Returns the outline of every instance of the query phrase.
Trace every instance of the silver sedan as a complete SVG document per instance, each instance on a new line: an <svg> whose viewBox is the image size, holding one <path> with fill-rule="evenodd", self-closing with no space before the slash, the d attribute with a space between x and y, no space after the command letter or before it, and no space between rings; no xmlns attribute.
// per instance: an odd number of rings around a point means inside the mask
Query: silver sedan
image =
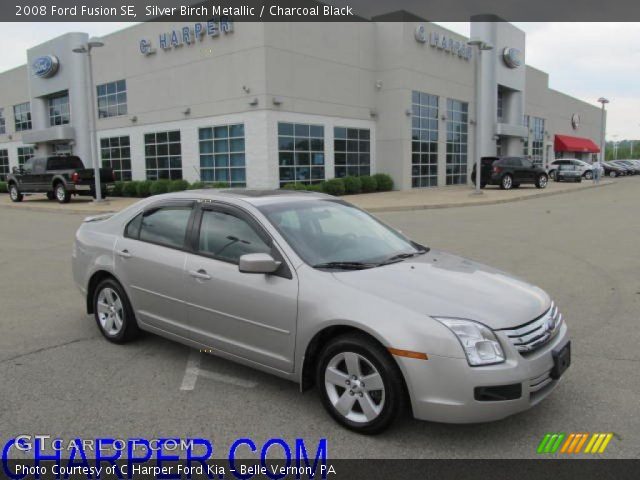
<svg viewBox="0 0 640 480"><path fill-rule="evenodd" d="M230 190L204 190L169 194L145 199L116 214L87 218L78 230L73 250L73 277L86 299L86 308L107 340L118 344L134 339L142 329L299 383L303 391L315 385L326 409L340 424L364 434L384 431L403 410L419 419L458 423L496 420L532 407L553 391L571 361L566 322L546 292L495 269L418 244L354 206L328 195L301 192Z"/></svg>

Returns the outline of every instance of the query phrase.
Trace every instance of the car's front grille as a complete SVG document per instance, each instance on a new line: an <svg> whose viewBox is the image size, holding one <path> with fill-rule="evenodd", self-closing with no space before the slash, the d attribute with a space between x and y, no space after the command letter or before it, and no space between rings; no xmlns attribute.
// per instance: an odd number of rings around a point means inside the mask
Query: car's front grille
<svg viewBox="0 0 640 480"><path fill-rule="evenodd" d="M562 314L558 311L558 307L552 302L551 307L543 315L532 321L512 329L503 329L502 331L506 334L510 341L521 354L531 353L540 348L550 341L556 334L559 330L562 322Z"/></svg>

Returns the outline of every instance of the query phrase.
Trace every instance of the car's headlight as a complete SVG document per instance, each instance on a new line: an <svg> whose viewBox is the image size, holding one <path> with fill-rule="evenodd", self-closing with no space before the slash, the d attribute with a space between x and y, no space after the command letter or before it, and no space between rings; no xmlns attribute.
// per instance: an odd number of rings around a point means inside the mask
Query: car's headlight
<svg viewBox="0 0 640 480"><path fill-rule="evenodd" d="M487 365L501 363L505 361L505 355L493 331L480 323L468 320L449 318L433 317L453 332L460 342L466 355L469 365L474 366Z"/></svg>

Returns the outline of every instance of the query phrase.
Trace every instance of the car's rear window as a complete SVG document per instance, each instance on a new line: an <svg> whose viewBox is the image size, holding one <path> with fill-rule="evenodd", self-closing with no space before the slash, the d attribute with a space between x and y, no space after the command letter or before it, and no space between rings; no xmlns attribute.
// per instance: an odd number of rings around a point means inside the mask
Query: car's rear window
<svg viewBox="0 0 640 480"><path fill-rule="evenodd" d="M84 165L79 157L69 156L71 157L53 157L48 159L47 164L47 170L58 170L83 169Z"/></svg>

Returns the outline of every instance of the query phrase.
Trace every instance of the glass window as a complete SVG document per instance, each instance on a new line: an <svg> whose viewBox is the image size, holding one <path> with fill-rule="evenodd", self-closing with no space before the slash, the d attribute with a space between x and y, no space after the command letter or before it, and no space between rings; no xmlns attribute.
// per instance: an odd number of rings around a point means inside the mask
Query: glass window
<svg viewBox="0 0 640 480"><path fill-rule="evenodd" d="M535 165L543 166L545 126L545 119L537 117L532 117L532 124L531 159Z"/></svg>
<svg viewBox="0 0 640 480"><path fill-rule="evenodd" d="M50 126L55 126L69 124L70 122L70 111L68 91L66 91L54 95L48 98L48 106L49 122Z"/></svg>
<svg viewBox="0 0 640 480"><path fill-rule="evenodd" d="M290 183L301 183L308 184L319 183L325 179L324 138L324 127L320 125L298 124L278 122L279 170L280 186Z"/></svg>
<svg viewBox="0 0 640 480"><path fill-rule="evenodd" d="M9 173L9 158L7 149L0 149L0 181L5 181L6 177Z"/></svg>
<svg viewBox="0 0 640 480"><path fill-rule="evenodd" d="M30 130L32 127L30 105L29 101L25 103L14 106L14 115L15 127L16 131L21 131Z"/></svg>
<svg viewBox="0 0 640 480"><path fill-rule="evenodd" d="M523 125L526 127L527 131L527 135L524 140L523 147L523 155L528 157L529 153L529 134L530 120L530 116L528 115L524 115L523 121Z"/></svg>
<svg viewBox="0 0 640 480"><path fill-rule="evenodd" d="M97 92L98 116L100 118L104 118L123 115L127 115L127 103L126 80L120 80L96 86Z"/></svg>
<svg viewBox="0 0 640 480"><path fill-rule="evenodd" d="M396 231L388 227L358 208L336 200L311 200L297 203L280 203L265 205L259 208L304 261L311 266L331 262L351 262L374 263L381 262L401 253L418 253L418 249L413 243Z"/></svg>
<svg viewBox="0 0 640 480"><path fill-rule="evenodd" d="M245 149L244 124L232 124L199 129L200 169L201 180L205 182L222 182L231 187L246 187Z"/></svg>
<svg viewBox="0 0 640 480"><path fill-rule="evenodd" d="M132 179L131 164L131 159L130 136L122 136L120 137L101 138L100 143L100 147L102 166L113 169L116 180L125 181L129 181Z"/></svg>
<svg viewBox="0 0 640 480"><path fill-rule="evenodd" d="M415 91L412 94L412 188L437 186L438 128L438 96Z"/></svg>
<svg viewBox="0 0 640 480"><path fill-rule="evenodd" d="M0 134L6 134L6 126L4 114L4 109L2 108L0 108Z"/></svg>
<svg viewBox="0 0 640 480"><path fill-rule="evenodd" d="M503 95L504 97L503 91L499 88L498 87L497 96L497 118L498 122L502 122L503 120Z"/></svg>
<svg viewBox="0 0 640 480"><path fill-rule="evenodd" d="M34 151L33 147L18 147L17 151L18 157L18 162L19 166L23 166L25 162L34 156Z"/></svg>
<svg viewBox="0 0 640 480"><path fill-rule="evenodd" d="M74 169L76 170L85 168L84 167L83 163L79 157L75 156L64 156L60 157L50 157L47 162L46 170L67 170Z"/></svg>
<svg viewBox="0 0 640 480"><path fill-rule="evenodd" d="M255 230L244 220L231 214L224 212L205 210L202 217L199 242L199 251L218 259L238 264L240 256L253 253L271 253L271 248Z"/></svg>
<svg viewBox="0 0 640 480"><path fill-rule="evenodd" d="M468 103L451 99L447 99L447 122L446 165L446 185L467 184L468 154Z"/></svg>
<svg viewBox="0 0 640 480"><path fill-rule="evenodd" d="M362 129L339 127L334 127L334 151L335 177L370 175L370 129Z"/></svg>
<svg viewBox="0 0 640 480"><path fill-rule="evenodd" d="M134 219L129 222L125 229L125 237L136 239L139 237L141 222L142 224L143 213L137 215Z"/></svg>
<svg viewBox="0 0 640 480"><path fill-rule="evenodd" d="M182 165L180 135L180 131L171 131L145 134L145 149L146 177L148 180L169 179L182 179Z"/></svg>
<svg viewBox="0 0 640 480"><path fill-rule="evenodd" d="M146 213L143 217L140 232L139 240L176 248L183 248L186 235L188 221L192 210L191 207L166 207Z"/></svg>

